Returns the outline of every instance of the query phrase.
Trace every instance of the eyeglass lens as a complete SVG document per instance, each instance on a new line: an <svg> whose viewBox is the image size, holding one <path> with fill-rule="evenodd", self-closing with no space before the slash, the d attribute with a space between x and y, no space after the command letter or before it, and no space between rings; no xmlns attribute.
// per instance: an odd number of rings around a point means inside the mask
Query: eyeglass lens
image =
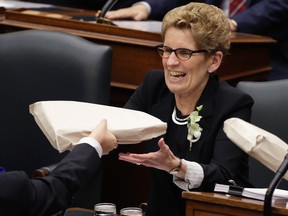
<svg viewBox="0 0 288 216"><path fill-rule="evenodd" d="M172 53L173 52L174 52L177 58L181 60L188 60L192 55L196 53L207 52L207 50L192 50L184 48L181 48L173 49L167 46L162 45L158 45L157 48L159 55L164 58L169 58Z"/></svg>

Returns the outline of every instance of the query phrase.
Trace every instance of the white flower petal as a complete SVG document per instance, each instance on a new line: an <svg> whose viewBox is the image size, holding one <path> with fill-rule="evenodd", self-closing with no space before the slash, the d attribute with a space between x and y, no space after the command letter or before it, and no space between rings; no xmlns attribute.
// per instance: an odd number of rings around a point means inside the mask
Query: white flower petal
<svg viewBox="0 0 288 216"><path fill-rule="evenodd" d="M194 135L195 138L200 138L201 136L201 132L199 131L195 131L193 135Z"/></svg>

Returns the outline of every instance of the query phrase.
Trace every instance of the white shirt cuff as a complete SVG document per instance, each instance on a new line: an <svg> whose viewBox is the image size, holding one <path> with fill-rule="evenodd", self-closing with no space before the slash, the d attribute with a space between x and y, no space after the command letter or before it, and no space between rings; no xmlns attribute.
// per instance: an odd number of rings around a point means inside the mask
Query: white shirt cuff
<svg viewBox="0 0 288 216"><path fill-rule="evenodd" d="M80 145L80 143L84 143L88 144L94 148L97 152L100 158L101 158L103 154L103 150L100 144L97 140L92 137L83 137L85 138L81 138L79 142Z"/></svg>
<svg viewBox="0 0 288 216"><path fill-rule="evenodd" d="M182 159L185 163L186 163L187 167L186 173L184 179L182 179L176 176L173 176L173 182L180 188L186 191L188 191L194 188L198 188L201 185L204 178L204 173L203 169L200 164Z"/></svg>
<svg viewBox="0 0 288 216"><path fill-rule="evenodd" d="M147 8L149 16L151 12L151 7L148 3L144 1L139 1L141 2L138 2L132 5L138 4L142 4Z"/></svg>

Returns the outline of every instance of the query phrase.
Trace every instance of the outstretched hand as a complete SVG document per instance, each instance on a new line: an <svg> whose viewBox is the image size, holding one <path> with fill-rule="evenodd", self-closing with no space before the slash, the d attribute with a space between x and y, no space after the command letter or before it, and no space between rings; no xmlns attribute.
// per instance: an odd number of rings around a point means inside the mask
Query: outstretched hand
<svg viewBox="0 0 288 216"><path fill-rule="evenodd" d="M165 142L163 138L160 138L158 142L159 150L156 152L152 152L144 154L124 153L120 153L119 155L119 159L128 162L133 163L138 165L142 165L147 167L151 167L166 171L168 172L177 166L179 162L179 160L171 151L169 147Z"/></svg>

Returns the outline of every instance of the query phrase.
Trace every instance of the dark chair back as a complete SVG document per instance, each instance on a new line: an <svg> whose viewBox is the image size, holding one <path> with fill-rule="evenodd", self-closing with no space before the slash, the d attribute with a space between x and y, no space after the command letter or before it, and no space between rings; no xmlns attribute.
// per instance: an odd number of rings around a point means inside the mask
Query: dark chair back
<svg viewBox="0 0 288 216"><path fill-rule="evenodd" d="M6 168L6 170L25 170L29 176L34 169L58 162L65 154L59 154L50 144L35 122L32 115L29 112L29 105L35 102L46 100L68 100L88 102L102 104L108 104L110 87L112 58L112 51L110 47L105 45L99 45L80 37L64 33L51 31L30 30L0 34L0 100L2 105L0 115L1 130L0 132L1 136L0 165Z"/></svg>
<svg viewBox="0 0 288 216"><path fill-rule="evenodd" d="M242 81L238 83L236 87L252 96L255 102L252 111L251 123L281 138L284 142L288 143L288 78L287 80L267 81L263 82L249 81ZM250 157L250 175L251 183L258 187L268 187L275 174L275 173L262 164L256 160ZM278 188L288 189L288 181L283 179Z"/></svg>

